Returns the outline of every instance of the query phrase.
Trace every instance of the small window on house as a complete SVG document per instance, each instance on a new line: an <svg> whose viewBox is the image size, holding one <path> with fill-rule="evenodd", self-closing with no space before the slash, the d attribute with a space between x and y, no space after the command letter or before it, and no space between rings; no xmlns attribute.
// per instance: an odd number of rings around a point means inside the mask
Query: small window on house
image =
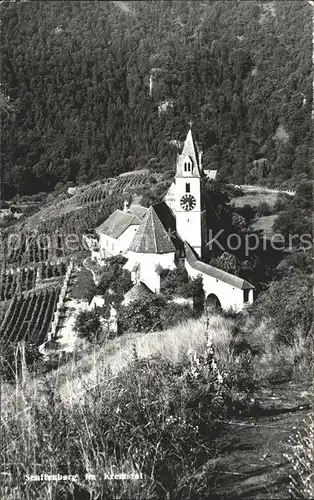
<svg viewBox="0 0 314 500"><path fill-rule="evenodd" d="M186 193L190 193L190 183L186 183Z"/></svg>
<svg viewBox="0 0 314 500"><path fill-rule="evenodd" d="M246 289L244 291L244 302L248 302L249 298L249 291L250 290Z"/></svg>
<svg viewBox="0 0 314 500"><path fill-rule="evenodd" d="M184 166L184 170L186 173L187 169L187 164L185 161Z"/></svg>

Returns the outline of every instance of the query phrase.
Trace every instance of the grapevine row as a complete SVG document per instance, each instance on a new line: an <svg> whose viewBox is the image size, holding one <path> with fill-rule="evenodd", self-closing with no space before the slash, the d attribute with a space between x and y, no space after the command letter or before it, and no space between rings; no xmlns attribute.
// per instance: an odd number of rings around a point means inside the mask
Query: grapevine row
<svg viewBox="0 0 314 500"><path fill-rule="evenodd" d="M17 264L22 265L35 264L39 262L43 262L57 258L63 255L62 237L56 235L40 233L38 236L32 233L25 232L17 236L9 235L5 257L7 264Z"/></svg>
<svg viewBox="0 0 314 500"><path fill-rule="evenodd" d="M1 324L1 336L4 344L13 343L24 340L38 346L46 340L58 299L61 288L57 287L52 289L46 289L38 293L29 294L26 296L15 296L12 300L10 307Z"/></svg>
<svg viewBox="0 0 314 500"><path fill-rule="evenodd" d="M28 290L35 288L36 284L36 269L32 268L24 268L18 272L13 273L9 273L2 271L0 275L0 301L9 300L16 294Z"/></svg>
<svg viewBox="0 0 314 500"><path fill-rule="evenodd" d="M35 289L37 280L43 280L51 278L57 278L65 275L66 271L66 263L62 261L59 261L54 263L46 262L48 263L42 263L36 267L29 267L15 270L14 272L5 272L3 269L0 274L0 301L10 300L15 295L28 290Z"/></svg>

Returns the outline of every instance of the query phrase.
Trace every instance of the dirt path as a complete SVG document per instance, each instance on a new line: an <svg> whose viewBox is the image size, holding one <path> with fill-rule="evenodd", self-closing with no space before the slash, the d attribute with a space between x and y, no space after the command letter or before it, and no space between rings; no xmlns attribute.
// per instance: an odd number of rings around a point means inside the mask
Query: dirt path
<svg viewBox="0 0 314 500"><path fill-rule="evenodd" d="M299 384L288 383L261 394L262 410L259 416L255 416L245 421L231 422L222 441L223 451L218 458L216 469L219 473L219 480L211 499L284 499L289 498L289 476L291 472L290 465L284 455L287 451L288 438L302 428L304 419L309 415L311 398L309 383Z"/></svg>
<svg viewBox="0 0 314 500"><path fill-rule="evenodd" d="M84 311L89 308L86 301L80 300L71 296L71 286L69 286L65 302L65 313L63 318L61 319L57 334L57 340L60 345L60 349L67 352L73 352L77 338L77 333L74 327L78 313ZM77 277L77 269L75 269L71 277L72 286Z"/></svg>
<svg viewBox="0 0 314 500"><path fill-rule="evenodd" d="M67 352L73 352L77 338L77 334L74 327L77 315L81 311L86 310L86 304L79 301L75 299L70 299L66 305L66 312L65 317L58 331L57 336L57 340L60 345L60 349L61 349Z"/></svg>
<svg viewBox="0 0 314 500"><path fill-rule="evenodd" d="M100 280L99 276L97 276L95 272L92 267L92 266L89 265L89 261L90 257L86 257L83 262L83 266L89 271L92 273L93 279L96 286L99 284Z"/></svg>
<svg viewBox="0 0 314 500"><path fill-rule="evenodd" d="M244 184L246 185L240 185L239 187L245 192L254 192L258 191L266 193L283 193L292 196L296 195L294 190L288 190L272 189L264 186L254 185L248 185Z"/></svg>

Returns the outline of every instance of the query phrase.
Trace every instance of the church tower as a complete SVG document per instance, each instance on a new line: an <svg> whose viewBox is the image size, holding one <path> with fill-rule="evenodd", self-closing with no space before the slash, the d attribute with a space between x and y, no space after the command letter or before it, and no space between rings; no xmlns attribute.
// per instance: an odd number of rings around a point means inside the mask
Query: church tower
<svg viewBox="0 0 314 500"><path fill-rule="evenodd" d="M200 258L202 258L206 241L206 214L202 192L202 179L205 175L202 168L201 161L201 152L199 151L193 138L191 129L190 127L185 141L182 153L178 156L176 169L175 184L175 195L174 210L176 218L176 228L178 236L184 241L187 241L194 249Z"/></svg>

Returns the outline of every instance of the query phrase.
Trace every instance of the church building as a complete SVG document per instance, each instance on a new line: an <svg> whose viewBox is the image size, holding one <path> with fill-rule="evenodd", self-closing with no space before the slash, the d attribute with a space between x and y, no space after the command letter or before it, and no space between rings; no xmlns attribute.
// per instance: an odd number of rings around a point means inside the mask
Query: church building
<svg viewBox="0 0 314 500"><path fill-rule="evenodd" d="M122 254L128 259L124 267L131 272L131 277L135 285L145 285L135 290L149 289L153 294L160 291L159 269L173 269L178 265L184 265L190 277L202 276L205 295L205 303L213 305L218 308L240 310L253 301L253 285L236 276L216 268L202 261L207 242L208 224L206 217L205 195L202 190L203 180L206 176L202 163L202 154L195 142L190 127L183 147L182 154L178 155L175 176L166 196L161 202L153 204L149 209L136 205L124 205L124 210L117 210L95 230L99 236L99 250L94 255L101 264L107 256Z"/></svg>

